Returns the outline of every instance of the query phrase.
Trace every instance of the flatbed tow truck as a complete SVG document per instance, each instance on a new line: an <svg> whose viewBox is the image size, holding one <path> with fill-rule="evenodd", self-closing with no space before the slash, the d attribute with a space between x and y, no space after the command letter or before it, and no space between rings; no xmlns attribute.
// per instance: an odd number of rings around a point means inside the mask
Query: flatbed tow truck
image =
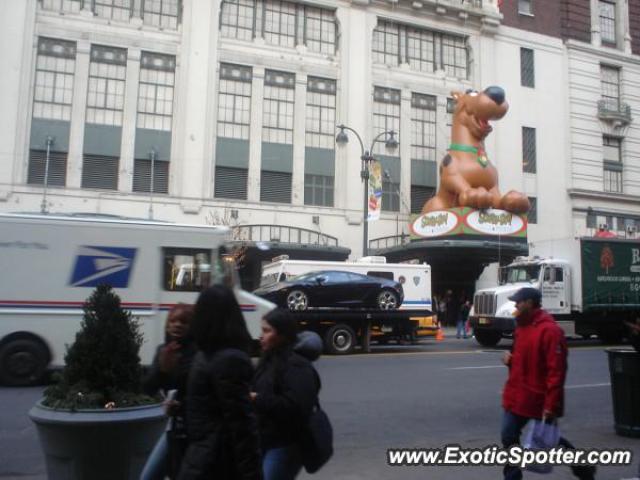
<svg viewBox="0 0 640 480"><path fill-rule="evenodd" d="M323 309L319 308L302 311L291 311L292 316L297 320L301 330L309 330L318 333L323 340L325 349L328 354L341 355L352 353L356 345L360 346L363 353L369 353L371 339L378 335L383 334L384 338L414 339L421 319L433 316L432 311L425 309L384 310L372 309L341 309L331 308Z"/></svg>

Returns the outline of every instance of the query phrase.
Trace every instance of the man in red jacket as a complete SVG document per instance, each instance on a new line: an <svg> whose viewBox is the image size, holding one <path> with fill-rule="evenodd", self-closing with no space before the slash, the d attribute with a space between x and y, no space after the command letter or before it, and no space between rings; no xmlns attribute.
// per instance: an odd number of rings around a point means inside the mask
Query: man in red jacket
<svg viewBox="0 0 640 480"><path fill-rule="evenodd" d="M516 327L512 352L506 352L503 361L509 368L509 376L504 388L502 404L504 409L501 437L504 448L519 444L522 430L530 419L542 419L551 422L563 415L564 388L567 366L567 347L564 334L551 315L541 308L541 295L538 289L526 287L519 290L509 298L516 303ZM594 480L595 467L589 466L571 467L575 476L582 480ZM507 480L522 480L522 472L517 466L505 466L503 477ZM575 448L565 439L561 437L559 445L565 448Z"/></svg>

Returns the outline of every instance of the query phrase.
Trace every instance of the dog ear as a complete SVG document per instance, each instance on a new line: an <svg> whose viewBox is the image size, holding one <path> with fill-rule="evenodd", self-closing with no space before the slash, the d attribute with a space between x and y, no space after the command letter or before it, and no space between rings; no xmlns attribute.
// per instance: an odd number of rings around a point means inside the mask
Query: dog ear
<svg viewBox="0 0 640 480"><path fill-rule="evenodd" d="M451 91L451 95L456 102L465 95L463 93L459 91Z"/></svg>

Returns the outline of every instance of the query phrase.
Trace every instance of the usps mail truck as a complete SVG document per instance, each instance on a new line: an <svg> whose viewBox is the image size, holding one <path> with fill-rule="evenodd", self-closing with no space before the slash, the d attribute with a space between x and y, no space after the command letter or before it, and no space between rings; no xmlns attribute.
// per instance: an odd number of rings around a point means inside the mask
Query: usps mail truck
<svg viewBox="0 0 640 480"><path fill-rule="evenodd" d="M157 345L164 340L164 328L167 312L178 303L194 303L200 290L215 282L231 283L232 270L220 253L220 247L230 238L227 226L186 225L111 217L95 218L70 215L0 214L0 264L3 270L0 285L0 382L6 385L24 385L37 382L48 366L58 367L63 365L66 346L73 343L83 315L82 305L98 284L110 284L122 300L122 306L137 318L144 341L140 353L143 364L150 364ZM275 305L238 288L234 288L252 337L257 339L260 334L260 318Z"/></svg>

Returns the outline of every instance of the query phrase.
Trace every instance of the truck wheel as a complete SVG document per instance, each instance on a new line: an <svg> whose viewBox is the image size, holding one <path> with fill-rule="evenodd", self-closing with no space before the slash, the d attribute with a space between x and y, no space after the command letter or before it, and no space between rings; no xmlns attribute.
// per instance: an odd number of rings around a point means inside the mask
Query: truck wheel
<svg viewBox="0 0 640 480"><path fill-rule="evenodd" d="M399 306L399 300L397 295L393 291L385 289L377 295L377 307L381 310L396 310Z"/></svg>
<svg viewBox="0 0 640 480"><path fill-rule="evenodd" d="M302 311L306 310L309 306L308 296L304 291L300 290L292 290L287 296L286 301L288 308L293 311Z"/></svg>
<svg viewBox="0 0 640 480"><path fill-rule="evenodd" d="M498 344L502 337L501 333L498 331L483 329L474 329L474 335L477 342L481 345L487 347L492 347Z"/></svg>
<svg viewBox="0 0 640 480"><path fill-rule="evenodd" d="M22 338L18 338L7 343L0 348L0 382L5 385L12 386L24 386L37 384L42 377L46 369L48 362L48 355L46 349L41 343L36 340Z"/></svg>
<svg viewBox="0 0 640 480"><path fill-rule="evenodd" d="M341 324L333 326L326 331L325 336L325 348L328 354L342 355L350 353L354 348L356 341L355 333L352 328L347 325Z"/></svg>

